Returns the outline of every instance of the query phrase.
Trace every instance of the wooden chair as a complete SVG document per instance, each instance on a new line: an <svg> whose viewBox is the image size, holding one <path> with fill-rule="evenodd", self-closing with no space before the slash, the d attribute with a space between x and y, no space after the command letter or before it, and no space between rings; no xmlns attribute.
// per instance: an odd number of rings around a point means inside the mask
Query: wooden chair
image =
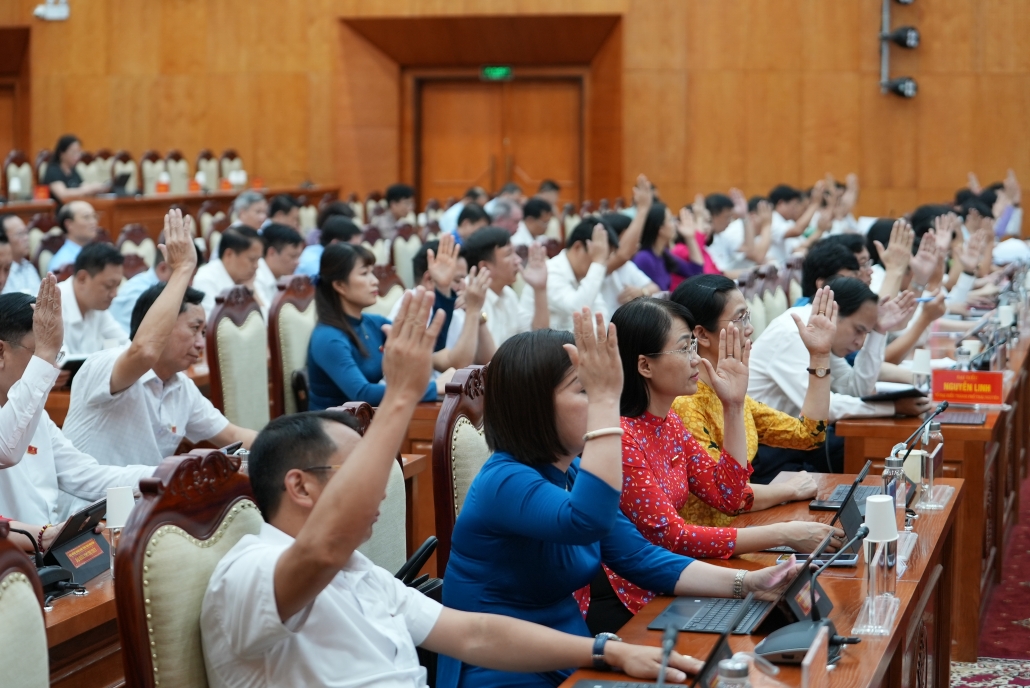
<svg viewBox="0 0 1030 688"><path fill-rule="evenodd" d="M373 217L382 213L386 205L385 199L381 191L372 191L367 197L365 205L365 221L370 222Z"/></svg>
<svg viewBox="0 0 1030 688"><path fill-rule="evenodd" d="M210 149L204 149L199 153L196 168L197 172L203 172L203 179L200 183L202 191L210 193L218 190L220 177L219 162L215 157Z"/></svg>
<svg viewBox="0 0 1030 688"><path fill-rule="evenodd" d="M235 425L255 430L263 428L270 419L268 388L268 352L266 328L260 309L252 293L245 286L237 285L216 297L216 304L208 320L207 333L207 344L210 379L211 401Z"/></svg>
<svg viewBox="0 0 1030 688"><path fill-rule="evenodd" d="M149 267L142 256L135 254L124 254L123 271L124 279L128 280L137 275L147 271Z"/></svg>
<svg viewBox="0 0 1030 688"><path fill-rule="evenodd" d="M773 265L767 265L760 268L763 281L763 292L762 296L766 312L767 324L787 310L788 305L786 293L780 285L777 268Z"/></svg>
<svg viewBox="0 0 1030 688"><path fill-rule="evenodd" d="M33 258L37 256L42 241L48 234L63 235L62 230L56 226L56 221L54 215L50 213L37 213L32 216L27 224L28 234L28 244L29 246L28 255Z"/></svg>
<svg viewBox="0 0 1030 688"><path fill-rule="evenodd" d="M354 222L360 226L364 223L365 207L360 201L357 193L352 192L347 197L346 202L354 212Z"/></svg>
<svg viewBox="0 0 1030 688"><path fill-rule="evenodd" d="M83 151L80 155L80 159L76 164L75 168L83 182L83 183L94 183L94 168L93 166L94 158L93 154L87 151Z"/></svg>
<svg viewBox="0 0 1030 688"><path fill-rule="evenodd" d="M71 278L74 274L74 263L67 263L59 269L55 274L56 281L59 283Z"/></svg>
<svg viewBox="0 0 1030 688"><path fill-rule="evenodd" d="M23 151L17 150L11 150L5 158L3 166L3 188L9 200L26 200L32 198L34 189L34 179L31 165Z"/></svg>
<svg viewBox="0 0 1030 688"><path fill-rule="evenodd" d="M140 165L142 184L142 190L145 195L152 195L156 193L156 186L162 173L167 173L167 166L165 161L156 150L148 150L141 156Z"/></svg>
<svg viewBox="0 0 1030 688"><path fill-rule="evenodd" d="M110 181L113 177L114 154L110 149L104 148L98 150L94 155L93 165L94 167L94 181L99 182L105 182Z"/></svg>
<svg viewBox="0 0 1030 688"><path fill-rule="evenodd" d="M559 254L564 247L558 240L550 237L547 237L543 244L545 248L548 258L553 258Z"/></svg>
<svg viewBox="0 0 1030 688"><path fill-rule="evenodd" d="M49 234L43 237L39 245L39 250L33 261L40 273L41 277L46 276L50 261L57 252L66 241L66 236L62 233L60 234Z"/></svg>
<svg viewBox="0 0 1030 688"><path fill-rule="evenodd" d="M423 242L416 228L407 223L397 227L397 234L392 243L391 252L391 258L398 276L406 288L414 288L421 275L414 275L413 261L414 257L423 246Z"/></svg>
<svg viewBox="0 0 1030 688"><path fill-rule="evenodd" d="M124 187L126 194L133 195L139 191L139 169L131 154L125 150L121 150L113 157L112 177L116 179L119 175L128 174L128 179Z"/></svg>
<svg viewBox="0 0 1030 688"><path fill-rule="evenodd" d="M404 286L397 275L393 265L374 265L373 273L379 281L379 296L376 303L363 311L367 313L388 317L397 301L402 298L404 291Z"/></svg>
<svg viewBox="0 0 1030 688"><path fill-rule="evenodd" d="M117 241L116 246L122 255L136 255L142 258L147 268L154 266L157 250L157 246L144 225L136 223L123 227Z"/></svg>
<svg viewBox="0 0 1030 688"><path fill-rule="evenodd" d="M784 289L787 295L789 304L792 306L802 295L801 282L801 278L804 256L793 256L787 260L786 268L782 273L780 286Z"/></svg>
<svg viewBox="0 0 1030 688"><path fill-rule="evenodd" d="M207 238L207 254L210 259L217 258L222 234L231 226L231 221L229 217L224 216L212 222Z"/></svg>
<svg viewBox="0 0 1030 688"><path fill-rule="evenodd" d="M182 154L180 150L172 150L165 156L165 163L167 171L169 175L169 191L173 194L182 194L187 193L189 189L190 171L189 164Z"/></svg>
<svg viewBox="0 0 1030 688"><path fill-rule="evenodd" d="M306 367L308 347L317 319L314 301L315 289L308 277L302 274L280 279L277 292L269 309L268 344L271 355L272 417L299 412L292 388L293 373Z"/></svg>
<svg viewBox="0 0 1030 688"><path fill-rule="evenodd" d="M222 154L219 161L221 178L225 179L229 178L230 173L244 170L242 159L238 155L235 149L227 149Z"/></svg>
<svg viewBox="0 0 1030 688"><path fill-rule="evenodd" d="M52 154L50 150L45 148L38 151L35 161L34 168L37 180L42 181L45 177L48 164L52 161Z"/></svg>
<svg viewBox="0 0 1030 688"><path fill-rule="evenodd" d="M362 245L374 254L376 261L376 265L386 265L390 263L390 242L382 237L378 229L372 225L368 225L363 228L363 236Z"/></svg>
<svg viewBox="0 0 1030 688"><path fill-rule="evenodd" d="M204 688L208 685L202 648L200 618L203 599L210 578L218 562L244 535L258 535L263 520L253 500L248 477L239 472L240 459L215 450L194 450L192 454L163 459L153 477L140 480L141 500L133 510L120 540L115 563L115 595L126 685L142 688Z"/></svg>
<svg viewBox="0 0 1030 688"><path fill-rule="evenodd" d="M0 646L8 659L3 684L7 688L44 688L50 685L47 641L43 608L43 597L41 583L32 561L8 538L10 525L8 520L1 520L0 525Z"/></svg>
<svg viewBox="0 0 1030 688"><path fill-rule="evenodd" d="M560 225L562 232L562 238L569 236L581 220L580 215L576 214L572 203L566 203L563 208L560 219ZM547 236L551 236L550 227Z"/></svg>
<svg viewBox="0 0 1030 688"><path fill-rule="evenodd" d="M215 201L210 199L202 202L198 211L198 231L201 238L207 239L212 229L213 224L218 221L226 218L228 215L227 209Z"/></svg>
<svg viewBox="0 0 1030 688"><path fill-rule="evenodd" d="M436 515L438 577L443 578L449 555L453 527L472 482L490 454L483 433L483 408L484 394L488 366L472 366L458 371L446 387L446 395L434 429L433 450L433 487Z"/></svg>

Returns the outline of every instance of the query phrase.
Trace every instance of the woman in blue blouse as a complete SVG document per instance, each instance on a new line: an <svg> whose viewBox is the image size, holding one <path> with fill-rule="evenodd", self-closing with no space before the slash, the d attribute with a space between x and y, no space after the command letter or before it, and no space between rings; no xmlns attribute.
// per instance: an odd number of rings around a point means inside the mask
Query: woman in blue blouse
<svg viewBox="0 0 1030 688"><path fill-rule="evenodd" d="M460 610L504 614L582 636L590 636L579 603L588 594L587 587L605 564L640 586L667 593L731 597L734 590L772 596L791 579L789 564L746 573L741 582L739 572L698 562L649 543L619 510L622 475L619 405L623 377L614 327L607 331L598 316L595 335L591 315L587 309L574 315L575 347L572 333L543 330L517 335L503 344L492 359L486 384L484 414L486 439L493 452L472 484L454 528L444 587L444 605ZM469 687L558 686L572 671L528 675L488 670L441 656L436 683L441 688Z"/></svg>
<svg viewBox="0 0 1030 688"><path fill-rule="evenodd" d="M338 243L326 247L321 259L315 301L318 323L313 331L308 350L309 410L323 410L351 401L363 401L377 407L385 392L382 366L383 348L387 338L382 326L391 324L388 319L377 315L363 314L363 309L375 304L378 296L378 281L373 272L376 257L362 246ZM433 310L442 309L449 314L453 309L454 300L438 293ZM431 380L422 401L435 401L438 397L438 382Z"/></svg>

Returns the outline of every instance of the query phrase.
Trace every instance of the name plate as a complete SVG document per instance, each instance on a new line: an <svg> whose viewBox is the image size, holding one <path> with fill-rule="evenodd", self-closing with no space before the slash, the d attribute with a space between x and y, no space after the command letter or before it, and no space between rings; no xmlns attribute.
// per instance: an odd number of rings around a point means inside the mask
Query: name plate
<svg viewBox="0 0 1030 688"><path fill-rule="evenodd" d="M110 568L110 549L105 537L90 530L58 547L52 548L46 557L71 572L75 583L82 584L94 578Z"/></svg>
<svg viewBox="0 0 1030 688"><path fill-rule="evenodd" d="M999 405L1004 403L1003 388L1004 373L1000 371L975 371L933 370L932 375L932 394L935 402L945 401L958 404L994 404Z"/></svg>

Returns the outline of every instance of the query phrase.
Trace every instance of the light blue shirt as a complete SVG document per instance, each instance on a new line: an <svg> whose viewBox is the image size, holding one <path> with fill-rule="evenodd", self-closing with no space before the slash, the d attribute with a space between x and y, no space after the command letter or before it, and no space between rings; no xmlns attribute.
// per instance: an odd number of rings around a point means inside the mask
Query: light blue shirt
<svg viewBox="0 0 1030 688"><path fill-rule="evenodd" d="M74 262L81 251L83 247L72 241L66 240L59 250L53 256L47 268L49 272L56 272L66 265Z"/></svg>
<svg viewBox="0 0 1030 688"><path fill-rule="evenodd" d="M136 275L124 283L119 289L116 297L108 310L114 318L127 332L131 332L131 316L137 300L142 293L159 282L155 269L151 268L145 272Z"/></svg>
<svg viewBox="0 0 1030 688"><path fill-rule="evenodd" d="M464 202L459 201L446 210L441 216L439 220L439 226L442 233L457 233L458 219L465 206Z"/></svg>
<svg viewBox="0 0 1030 688"><path fill-rule="evenodd" d="M26 260L13 262L8 279L2 291L3 294L19 292L31 295L36 295L39 289L41 279L35 266L30 262Z"/></svg>
<svg viewBox="0 0 1030 688"><path fill-rule="evenodd" d="M320 244L305 247L302 252L298 266L294 274L313 276L319 274L321 257L324 251L324 247Z"/></svg>

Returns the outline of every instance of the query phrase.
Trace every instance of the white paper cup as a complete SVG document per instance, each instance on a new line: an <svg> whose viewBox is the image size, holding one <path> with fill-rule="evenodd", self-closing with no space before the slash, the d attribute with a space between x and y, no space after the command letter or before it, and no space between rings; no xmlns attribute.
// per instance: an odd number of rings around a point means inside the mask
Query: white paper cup
<svg viewBox="0 0 1030 688"><path fill-rule="evenodd" d="M898 537L894 498L889 495L870 495L866 501L866 508L865 523L870 529L866 539L878 542L892 541Z"/></svg>
<svg viewBox="0 0 1030 688"><path fill-rule="evenodd" d="M999 325L1003 327L1008 327L1013 324L1015 317L1014 310L1011 305L1000 305L998 309Z"/></svg>
<svg viewBox="0 0 1030 688"><path fill-rule="evenodd" d="M107 506L106 515L107 527L112 528L120 528L125 526L135 503L132 487L113 487L107 489Z"/></svg>
<svg viewBox="0 0 1030 688"><path fill-rule="evenodd" d="M982 343L979 339L965 339L961 344L963 348L970 352L970 356L973 357L977 356L983 350Z"/></svg>
<svg viewBox="0 0 1030 688"><path fill-rule="evenodd" d="M931 359L931 352L927 349L914 349L912 369L913 373L927 375L932 374Z"/></svg>

